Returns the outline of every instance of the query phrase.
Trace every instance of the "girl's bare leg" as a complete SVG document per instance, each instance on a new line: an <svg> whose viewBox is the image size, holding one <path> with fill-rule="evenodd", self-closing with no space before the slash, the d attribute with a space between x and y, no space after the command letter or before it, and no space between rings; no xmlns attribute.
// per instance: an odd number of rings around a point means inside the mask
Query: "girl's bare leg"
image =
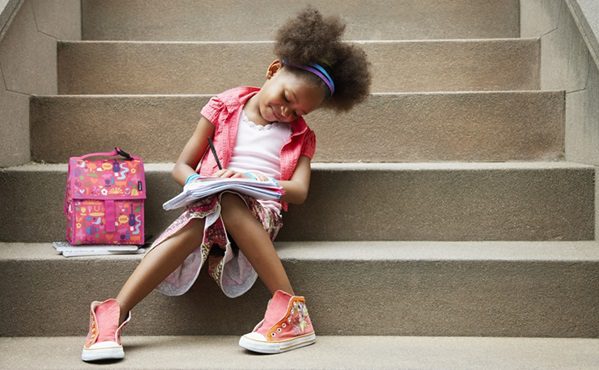
<svg viewBox="0 0 599 370"><path fill-rule="evenodd" d="M178 232L163 242L144 257L121 289L116 298L119 304L121 312L121 316L119 323L125 319L129 311L146 296L173 271L180 265L191 252L201 244L204 228L204 219L192 219Z"/></svg>
<svg viewBox="0 0 599 370"><path fill-rule="evenodd" d="M248 259L260 278L273 295L276 290L282 290L292 295L295 295L291 286L290 282L279 257L276 252L274 246L267 233L260 224L249 211L244 201L236 195L230 193L222 195L221 204L222 206L221 215L227 229L241 250Z"/></svg>

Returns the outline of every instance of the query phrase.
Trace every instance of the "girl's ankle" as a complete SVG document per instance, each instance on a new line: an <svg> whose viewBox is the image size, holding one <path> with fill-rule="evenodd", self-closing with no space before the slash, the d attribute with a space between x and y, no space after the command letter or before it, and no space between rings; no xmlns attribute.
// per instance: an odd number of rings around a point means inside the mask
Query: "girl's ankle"
<svg viewBox="0 0 599 370"><path fill-rule="evenodd" d="M120 315L118 324L119 326L125 321L128 316L128 310L124 308L123 304L117 299L117 301L119 304L119 311Z"/></svg>

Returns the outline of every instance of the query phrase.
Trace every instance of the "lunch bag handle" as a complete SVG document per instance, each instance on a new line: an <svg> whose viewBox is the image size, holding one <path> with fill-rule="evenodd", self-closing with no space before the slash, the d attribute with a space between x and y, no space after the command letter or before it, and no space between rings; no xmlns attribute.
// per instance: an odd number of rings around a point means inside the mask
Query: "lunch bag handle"
<svg viewBox="0 0 599 370"><path fill-rule="evenodd" d="M119 155L123 157L124 159L129 160L137 159L139 161L140 157L133 155L131 155L123 150L119 147L115 147L114 151L110 152L103 152L91 153L84 155L80 157L76 157L76 159L80 159L83 160L91 157L106 156L115 156Z"/></svg>

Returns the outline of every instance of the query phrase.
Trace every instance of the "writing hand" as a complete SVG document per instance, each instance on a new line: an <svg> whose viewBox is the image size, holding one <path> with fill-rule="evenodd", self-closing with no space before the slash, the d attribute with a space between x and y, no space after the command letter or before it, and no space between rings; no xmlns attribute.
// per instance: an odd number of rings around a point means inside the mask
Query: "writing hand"
<svg viewBox="0 0 599 370"><path fill-rule="evenodd" d="M213 175L214 177L229 178L241 178L245 177L243 173L227 169L223 169L216 171Z"/></svg>
<svg viewBox="0 0 599 370"><path fill-rule="evenodd" d="M260 181L269 181L269 178L266 176L262 174L254 172L247 172L243 174L245 178L254 179Z"/></svg>

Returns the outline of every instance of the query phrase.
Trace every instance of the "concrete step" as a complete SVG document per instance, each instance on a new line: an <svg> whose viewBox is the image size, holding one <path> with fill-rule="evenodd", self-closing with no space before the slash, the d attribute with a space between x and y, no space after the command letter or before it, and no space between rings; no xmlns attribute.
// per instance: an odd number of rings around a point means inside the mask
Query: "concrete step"
<svg viewBox="0 0 599 370"><path fill-rule="evenodd" d="M140 0L82 0L82 36L84 40L148 40L157 41L234 40L238 41L259 40L273 40L276 30L289 18L308 4L315 6L325 15L340 15L348 25L345 35L347 39L425 39L448 38L492 38L519 37L519 0L492 1L478 0L456 0L440 2L436 0L387 0L371 2L366 7L362 1L297 0L259 0L250 2L235 0L172 0L162 1Z"/></svg>
<svg viewBox="0 0 599 370"><path fill-rule="evenodd" d="M273 42L202 42L188 43L122 42L61 42L58 46L58 94L190 94L223 91L233 86L246 85L260 86L264 81L264 70L275 57L272 53ZM372 64L373 78L372 92L385 92L499 90L530 90L539 89L539 44L539 39L502 39L498 40L407 41L370 41L357 43L366 51Z"/></svg>
<svg viewBox="0 0 599 370"><path fill-rule="evenodd" d="M564 150L564 107L565 97L563 91L513 91L509 92L468 92L372 94L366 102L348 113L337 115L330 111L318 110L305 117L318 136L316 162L390 162L556 160L562 157ZM46 96L32 97L30 113L32 161L66 162L69 156L96 151L100 148L111 148L118 145L152 162L170 162L176 159L193 132L200 116L199 111L211 95L78 95L74 96Z"/></svg>
<svg viewBox="0 0 599 370"><path fill-rule="evenodd" d="M593 240L594 167L564 162L515 163L501 163L363 164L315 164L310 197L305 205L292 207L285 219L286 225L279 236L285 240L442 240ZM63 235L62 201L66 172L66 165L30 165L5 169L1 174L1 191L6 194L19 188L18 195L7 199L2 217L5 226L0 241L47 241L61 239ZM181 191L170 177L171 164L149 164L146 168L149 198L146 208L147 233L156 235L177 216L180 212L163 212L161 204ZM48 204L48 209L42 213L38 212L39 204ZM364 202L349 203L345 200L359 198ZM47 191L39 193L39 183L43 183ZM391 225L390 219L397 221Z"/></svg>
<svg viewBox="0 0 599 370"><path fill-rule="evenodd" d="M279 240L559 240L594 240L594 214L595 170L593 166L562 162L450 163L375 164L314 164L309 198L303 206L292 205L285 215L285 226L279 236ZM24 242L63 240L65 227L62 211L67 165L47 165L33 164L0 169L0 194L12 194L3 199L0 214L0 241ZM173 164L146 164L148 198L146 202L146 234L157 235L182 211L163 212L162 204L180 192L181 187L173 181L170 174Z"/></svg>
<svg viewBox="0 0 599 370"><path fill-rule="evenodd" d="M297 294L305 296L317 332L324 335L490 336L513 337L575 337L598 338L599 332L599 245L596 241L578 242L366 242L311 242L277 243L277 249ZM90 301L115 296L140 259L140 255L66 258L56 254L50 244L0 243L0 286L3 296L0 302L0 336L57 336L86 334ZM270 295L260 281L245 295L233 300L225 297L203 270L199 279L189 292L179 297L166 297L155 291L134 308L127 333L131 335L240 335L252 329L262 317Z"/></svg>
<svg viewBox="0 0 599 370"><path fill-rule="evenodd" d="M596 369L599 364L599 340L575 338L504 338L448 337L326 336L317 336L317 344L276 356L256 356L238 346L239 336L125 336L123 340L126 356L124 361L103 363L101 368L128 369L341 369L481 369L487 370L502 369L566 369L587 370ZM0 338L0 348L4 354L0 361L0 367L8 369L89 369L91 365L81 362L80 357L83 337L42 337Z"/></svg>

